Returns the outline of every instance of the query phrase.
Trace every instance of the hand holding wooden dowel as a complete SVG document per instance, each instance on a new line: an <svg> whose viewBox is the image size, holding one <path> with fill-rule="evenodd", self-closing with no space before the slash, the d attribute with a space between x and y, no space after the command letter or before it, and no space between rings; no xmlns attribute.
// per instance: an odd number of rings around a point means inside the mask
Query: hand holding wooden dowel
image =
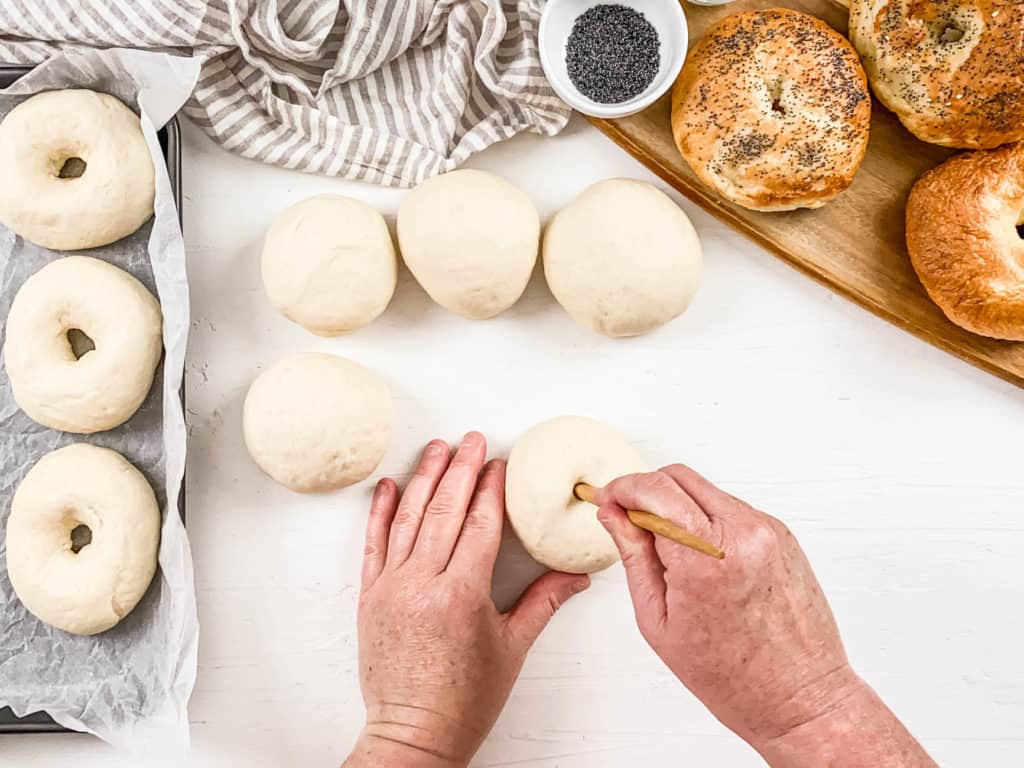
<svg viewBox="0 0 1024 768"><path fill-rule="evenodd" d="M726 555L722 550L699 537L694 535L672 522L652 513L638 510L627 510L627 515L632 523L638 527L701 553L717 559L723 559ZM575 485L573 490L576 497L585 502L593 504L597 504L596 498L598 490L586 483L580 482Z"/></svg>

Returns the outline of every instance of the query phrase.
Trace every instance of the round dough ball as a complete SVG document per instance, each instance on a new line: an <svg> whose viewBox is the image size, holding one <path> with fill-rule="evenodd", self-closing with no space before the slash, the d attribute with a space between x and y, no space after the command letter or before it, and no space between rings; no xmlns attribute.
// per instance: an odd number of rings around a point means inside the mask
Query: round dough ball
<svg viewBox="0 0 1024 768"><path fill-rule="evenodd" d="M647 471L647 466L641 454L618 433L606 425L586 417L562 416L540 423L526 432L514 446L508 459L506 481L506 502L508 518L525 548L534 559L552 569L572 573L592 573L608 567L620 558L615 543L596 517L596 507L575 497L574 486L582 481L599 488L623 475Z"/></svg>
<svg viewBox="0 0 1024 768"><path fill-rule="evenodd" d="M391 238L383 216L368 205L348 197L327 194L311 197L288 208L273 222L267 234L262 255L262 276L268 299L284 316L319 336L335 336L350 332L369 324L385 310L394 293L397 274L397 261Z"/></svg>
<svg viewBox="0 0 1024 768"><path fill-rule="evenodd" d="M531 276L537 257L541 221L535 207L526 194L504 179L483 171L462 169L426 180L406 196L399 209L397 226L400 249L405 262L419 283L435 302L461 316L476 320L490 318L509 308L520 298Z"/></svg>
<svg viewBox="0 0 1024 768"><path fill-rule="evenodd" d="M73 634L92 635L112 628L134 608L148 588L156 569L161 514L152 488L141 472L117 452L79 442L48 453L35 464L22 481L14 495L6 533L7 568L12 587L27 610L46 623ZM76 552L72 546L89 541Z"/></svg>
<svg viewBox="0 0 1024 768"><path fill-rule="evenodd" d="M132 234L152 216L155 190L153 162L137 115L119 100L107 94L75 89L51 91L32 96L9 112L0 127L0 222L25 239L44 247L59 250L74 250L104 246ZM73 166L85 163L80 176L68 175Z"/></svg>
<svg viewBox="0 0 1024 768"><path fill-rule="evenodd" d="M49 428L84 434L111 429L128 420L144 401L150 389L162 350L162 316L159 302L133 275L97 258L70 255L47 264L25 281L16 295L8 315L4 358L15 401L31 419ZM77 358L73 344L75 330L91 339L95 348Z"/></svg>
<svg viewBox="0 0 1024 768"><path fill-rule="evenodd" d="M276 481L296 492L320 492L344 487L361 481L372 473L383 457L389 444L392 425L392 401L388 387L377 375L352 361L328 354L308 353L288 357L271 366L254 380L245 399L243 410L244 439L250 455L259 467Z"/></svg>
<svg viewBox="0 0 1024 768"><path fill-rule="evenodd" d="M701 242L687 216L671 199L650 184L630 179L610 179L593 184L552 218L544 235L543 257L546 280L556 299L577 323L611 337L635 336L660 327L685 311L699 287L702 264Z"/></svg>

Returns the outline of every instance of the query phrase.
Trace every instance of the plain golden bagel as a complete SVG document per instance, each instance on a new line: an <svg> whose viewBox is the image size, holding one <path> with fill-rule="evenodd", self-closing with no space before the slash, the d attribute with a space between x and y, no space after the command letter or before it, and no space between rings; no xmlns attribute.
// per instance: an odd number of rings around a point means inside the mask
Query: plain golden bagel
<svg viewBox="0 0 1024 768"><path fill-rule="evenodd" d="M899 117L904 126L920 140L946 146L971 149L993 148L1003 144L1024 140L1024 3L1001 0L852 0L850 7L850 34L879 100Z"/></svg>
<svg viewBox="0 0 1024 768"><path fill-rule="evenodd" d="M699 178L728 200L753 210L774 211L820 207L848 188L863 159L868 143L871 106L866 77L854 49L844 38L821 21L801 12L778 8L734 14L713 25L689 55L673 90L671 124L678 149Z"/></svg>
<svg viewBox="0 0 1024 768"><path fill-rule="evenodd" d="M998 339L1024 341L1024 240L1020 233L1024 231L1024 143L989 151L962 153L923 175L914 186L909 197L906 215L907 243L910 259L926 291L952 322L974 333Z"/></svg>

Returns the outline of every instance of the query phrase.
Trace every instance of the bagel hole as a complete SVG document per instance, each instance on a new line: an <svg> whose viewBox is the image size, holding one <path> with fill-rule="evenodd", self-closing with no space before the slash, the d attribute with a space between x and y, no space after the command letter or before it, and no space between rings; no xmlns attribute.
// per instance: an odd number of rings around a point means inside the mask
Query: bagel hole
<svg viewBox="0 0 1024 768"><path fill-rule="evenodd" d="M66 332L67 341L76 360L80 359L88 353L96 349L95 343L87 334L80 329L76 328L71 328Z"/></svg>
<svg viewBox="0 0 1024 768"><path fill-rule="evenodd" d="M84 173L87 167L86 163L81 157L73 156L66 159L63 163L58 173L58 177L62 179L72 179L81 177Z"/></svg>
<svg viewBox="0 0 1024 768"><path fill-rule="evenodd" d="M942 28L939 38L941 43L949 43L958 42L965 36L965 31L952 25L947 25Z"/></svg>
<svg viewBox="0 0 1024 768"><path fill-rule="evenodd" d="M86 524L79 524L70 531L71 551L76 554L91 543L92 537L91 529Z"/></svg>
<svg viewBox="0 0 1024 768"><path fill-rule="evenodd" d="M786 114L786 110L779 99L775 98L772 102L772 111L778 113L782 114Z"/></svg>

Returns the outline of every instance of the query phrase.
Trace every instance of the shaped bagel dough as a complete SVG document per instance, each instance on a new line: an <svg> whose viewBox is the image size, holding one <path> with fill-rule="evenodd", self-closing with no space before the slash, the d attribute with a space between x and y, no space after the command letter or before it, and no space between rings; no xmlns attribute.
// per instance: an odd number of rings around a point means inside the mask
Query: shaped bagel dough
<svg viewBox="0 0 1024 768"><path fill-rule="evenodd" d="M623 475L647 471L648 467L641 454L618 433L600 422L580 416L561 416L541 423L528 430L515 444L508 459L506 482L506 503L508 517L522 544L534 559L552 569L572 573L592 573L608 567L619 559L619 553L611 537L597 519L595 507L576 498L573 487L582 481L599 488Z"/></svg>
<svg viewBox="0 0 1024 768"><path fill-rule="evenodd" d="M579 324L611 337L634 336L662 326L686 310L699 286L702 267L702 252L699 239L687 216L670 198L649 184L631 179L609 179L592 185L553 217L547 228L543 239L543 260L546 279L555 298Z"/></svg>
<svg viewBox="0 0 1024 768"><path fill-rule="evenodd" d="M389 446L392 423L392 403L389 389L382 379L367 369L349 360L328 354L309 353L291 356L278 362L259 375L252 383L243 405L243 427L245 443L252 458L260 468L276 481L296 492L320 492L344 487L361 481L373 473Z"/></svg>
<svg viewBox="0 0 1024 768"><path fill-rule="evenodd" d="M156 569L161 515L153 490L141 472L117 452L79 442L45 454L29 471L15 492L6 531L7 570L14 590L25 607L40 620L73 634L90 635L110 629L128 614L144 595ZM73 532L82 525L88 528L92 539L76 552L73 548Z"/></svg>
<svg viewBox="0 0 1024 768"><path fill-rule="evenodd" d="M105 246L133 233L152 216L155 192L154 167L138 116L115 97L88 90L74 89L45 92L31 97L10 111L0 125L0 223L37 245L56 250L73 250ZM67 169L77 162L80 176L68 175Z"/></svg>
<svg viewBox="0 0 1024 768"><path fill-rule="evenodd" d="M376 210L358 200L337 195L318 195L297 203L284 211L272 224L267 234L262 254L262 276L268 299L283 315L318 336L335 336L350 332L369 324L385 310L394 293L397 274L397 258L385 220Z"/></svg>
<svg viewBox="0 0 1024 768"><path fill-rule="evenodd" d="M416 279L433 300L450 311L469 319L488 319L511 307L523 294L536 262L541 222L537 210L527 195L504 179L483 171L462 169L426 180L406 196L399 209L397 228L402 257Z"/></svg>
<svg viewBox="0 0 1024 768"><path fill-rule="evenodd" d="M86 256L69 256L52 261L26 280L16 294L7 319L4 359L16 403L31 419L45 426L68 432L86 434L111 429L128 420L142 404L149 392L162 351L162 313L157 299L131 274L106 262ZM92 340L95 348L77 357L70 333L77 330Z"/></svg>

